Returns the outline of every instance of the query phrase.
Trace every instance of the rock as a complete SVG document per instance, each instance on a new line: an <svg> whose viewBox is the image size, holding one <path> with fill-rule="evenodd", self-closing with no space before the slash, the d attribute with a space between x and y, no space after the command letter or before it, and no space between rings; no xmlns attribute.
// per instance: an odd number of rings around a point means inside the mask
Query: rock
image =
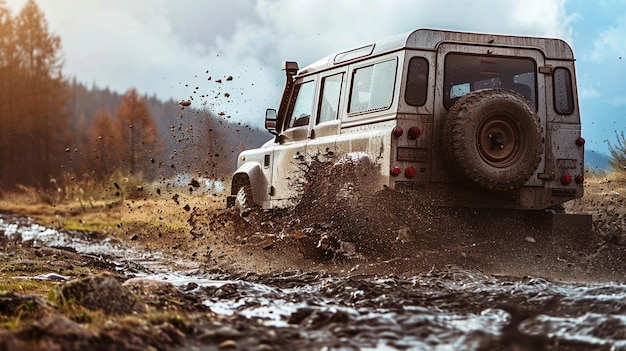
<svg viewBox="0 0 626 351"><path fill-rule="evenodd" d="M91 310L100 310L108 314L121 315L133 313L144 313L148 312L147 306L135 295L110 274L99 274L90 276L86 278L71 281L64 284L55 290L57 300L67 302L72 301L82 306Z"/></svg>
<svg viewBox="0 0 626 351"><path fill-rule="evenodd" d="M526 239L524 240L530 243L536 243L536 242L535 238L534 238L530 236L527 236L523 239Z"/></svg>
<svg viewBox="0 0 626 351"><path fill-rule="evenodd" d="M183 288L182 286L182 290L186 292L194 290L198 288L199 286L197 283L193 282L188 282ZM194 252L193 256L195 257L196 255Z"/></svg>
<svg viewBox="0 0 626 351"><path fill-rule="evenodd" d="M87 350L102 349L95 347L101 342L99 334L86 327L80 325L64 316L54 314L40 319L34 322L30 325L16 332L14 336L21 341L25 342L29 350ZM17 345L14 347L3 348L3 342L1 334L0 336L0 350L25 350ZM38 347L33 348L34 344ZM106 348L109 349L118 349L116 348Z"/></svg>
<svg viewBox="0 0 626 351"><path fill-rule="evenodd" d="M62 257L67 258L73 260L80 260L83 258L80 254L66 250L55 248L46 247L42 247L34 251L37 257L47 257L51 256Z"/></svg>
<svg viewBox="0 0 626 351"><path fill-rule="evenodd" d="M26 351L28 349L24 345L13 333L4 331L0 331L0 350L22 351Z"/></svg>
<svg viewBox="0 0 626 351"><path fill-rule="evenodd" d="M123 283L122 286L127 289L149 306L164 310L177 311L184 311L194 310L198 303L197 299L193 296L185 294L170 282L156 280L143 278L132 278Z"/></svg>
<svg viewBox="0 0 626 351"><path fill-rule="evenodd" d="M32 328L40 331L52 336L61 336L65 338L76 339L87 339L95 335L87 329L83 327L71 320L61 315L53 315L51 316L45 317L33 323Z"/></svg>
<svg viewBox="0 0 626 351"><path fill-rule="evenodd" d="M218 327L214 329L208 330L198 336L197 339L202 342L208 342L214 340L231 340L240 338L244 335L241 332L233 328L226 326L221 326L223 327Z"/></svg>
<svg viewBox="0 0 626 351"><path fill-rule="evenodd" d="M292 313L288 320L289 325L290 324L299 324L301 323L314 312L314 308L301 308L296 311Z"/></svg>
<svg viewBox="0 0 626 351"><path fill-rule="evenodd" d="M75 267L72 264L66 261L58 260L53 261L49 262L49 265L60 269L63 270L71 270Z"/></svg>
<svg viewBox="0 0 626 351"><path fill-rule="evenodd" d="M260 343L257 350L260 351L272 351L274 350L272 346L267 344L262 343L261 345Z"/></svg>
<svg viewBox="0 0 626 351"><path fill-rule="evenodd" d="M225 340L218 345L218 348L221 350L233 350L237 349L237 343L233 340Z"/></svg>
<svg viewBox="0 0 626 351"><path fill-rule="evenodd" d="M0 315L9 316L34 317L36 318L48 312L52 311L52 307L44 300L37 296L33 295L20 294L12 291L7 291L3 292L0 292Z"/></svg>

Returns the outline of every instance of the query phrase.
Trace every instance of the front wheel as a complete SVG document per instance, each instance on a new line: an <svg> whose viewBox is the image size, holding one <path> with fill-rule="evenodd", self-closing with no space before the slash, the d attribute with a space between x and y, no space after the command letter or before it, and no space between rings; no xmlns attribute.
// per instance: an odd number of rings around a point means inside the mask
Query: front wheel
<svg viewBox="0 0 626 351"><path fill-rule="evenodd" d="M253 200L252 189L250 185L245 185L240 187L236 195L235 200L235 207L239 212L241 217L245 218L249 216L253 211L256 207L256 206Z"/></svg>

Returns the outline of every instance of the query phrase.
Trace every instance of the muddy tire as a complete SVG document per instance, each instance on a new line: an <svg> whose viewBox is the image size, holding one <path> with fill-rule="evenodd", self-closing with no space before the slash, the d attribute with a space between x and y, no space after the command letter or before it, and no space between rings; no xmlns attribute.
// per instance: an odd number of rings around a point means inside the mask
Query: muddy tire
<svg viewBox="0 0 626 351"><path fill-rule="evenodd" d="M241 217L245 218L249 216L257 207L253 200L252 189L250 185L246 185L241 187L240 187L236 195L235 202L235 207L239 212Z"/></svg>
<svg viewBox="0 0 626 351"><path fill-rule="evenodd" d="M463 96L451 107L442 129L442 143L443 155L447 162L460 176L468 179L486 189L504 191L518 188L528 181L537 168L540 161L543 148L541 126L534 107L521 95L513 91L497 89L475 91Z"/></svg>

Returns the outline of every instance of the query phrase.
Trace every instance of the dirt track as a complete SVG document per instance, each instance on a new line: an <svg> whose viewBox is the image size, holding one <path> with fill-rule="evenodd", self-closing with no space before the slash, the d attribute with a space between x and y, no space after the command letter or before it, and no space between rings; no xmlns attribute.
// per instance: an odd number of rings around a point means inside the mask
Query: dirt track
<svg viewBox="0 0 626 351"><path fill-rule="evenodd" d="M135 201L126 203L127 214L121 216L114 206L107 215L121 223L109 233L63 232L68 241L53 248L41 246L46 240L3 240L3 273L24 276L40 274L61 280L44 283L43 288L63 290L69 284L83 284L96 295L83 302L76 296L69 310L62 299L33 296L14 291L0 295L4 306L14 306L1 311L3 324L18 316L23 320L17 332L0 331L0 345L13 350L76 349L93 348L107 343L123 350L152 347L159 350L197 349L259 349L263 350L378 347L429 349L459 347L471 350L545 349L574 350L603 350L622 343L621 331L625 326L615 315L621 313L626 292L622 284L626 271L624 211L622 207L624 185L620 181L599 179L588 183L586 199L566 205L568 211L594 214L594 231L587 237L548 234L546 223L534 215L498 210L464 210L433 207L408 196L388 191L360 198L358 206L348 206L352 196L323 198L335 189L309 197L294 209L256 213L244 219L233 209L211 210L198 205L189 206L191 197L177 196L173 202L170 195L159 202ZM137 296L142 302L138 314L128 315L123 311L98 312L99 305L112 297L97 294L113 287L119 296ZM138 217L157 214L183 217L189 228L167 230L130 224ZM51 240L59 235L38 226L37 232ZM113 272L113 278L92 279L94 272ZM67 211L64 216L87 219L86 213ZM170 212L160 211L165 205L173 208ZM138 276L148 276L147 280L131 280ZM21 306L35 306L26 313Z"/></svg>

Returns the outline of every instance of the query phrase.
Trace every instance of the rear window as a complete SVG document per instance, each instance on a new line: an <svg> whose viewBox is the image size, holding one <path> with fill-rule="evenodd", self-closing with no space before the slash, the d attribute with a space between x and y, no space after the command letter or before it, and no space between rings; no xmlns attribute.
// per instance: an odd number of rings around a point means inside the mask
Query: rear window
<svg viewBox="0 0 626 351"><path fill-rule="evenodd" d="M513 90L524 96L537 108L536 87L536 64L533 59L517 57L501 57L489 55L475 55L455 53L446 55L444 78L444 106L449 109L460 97L474 90L497 88Z"/></svg>
<svg viewBox="0 0 626 351"><path fill-rule="evenodd" d="M350 114L356 114L387 109L391 106L395 84L397 64L396 58L391 60L355 69L352 74L352 82L348 112Z"/></svg>

